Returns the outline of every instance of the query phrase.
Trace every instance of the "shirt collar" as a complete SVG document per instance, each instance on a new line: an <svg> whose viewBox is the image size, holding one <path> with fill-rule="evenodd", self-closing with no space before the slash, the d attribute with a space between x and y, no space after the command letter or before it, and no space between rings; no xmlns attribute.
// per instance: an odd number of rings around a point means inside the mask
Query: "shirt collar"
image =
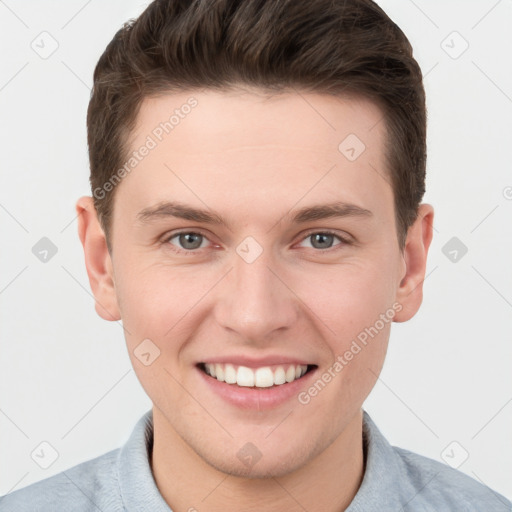
<svg viewBox="0 0 512 512"><path fill-rule="evenodd" d="M150 460L153 446L153 417L152 410L148 410L138 421L129 439L119 452L117 464L119 484L122 499L126 512L141 512L145 511L160 512L172 512L160 493L157 486L152 473Z"/></svg>
<svg viewBox="0 0 512 512"><path fill-rule="evenodd" d="M157 488L151 469L150 459L153 445L153 435L152 410L148 410L138 421L128 441L120 450L117 461L119 485L124 506L128 512L150 511L155 512L172 512ZM397 490L401 476L400 466L392 447L380 432L367 413L363 410L363 441L365 453L365 470L362 482L356 495L345 512L367 512L373 510L400 510L402 506Z"/></svg>
<svg viewBox="0 0 512 512"><path fill-rule="evenodd" d="M392 447L379 430L366 411L363 411L363 443L365 451L365 468L363 480L354 498L345 512L365 512L381 510L403 510L399 490L401 478L401 470L398 459Z"/></svg>

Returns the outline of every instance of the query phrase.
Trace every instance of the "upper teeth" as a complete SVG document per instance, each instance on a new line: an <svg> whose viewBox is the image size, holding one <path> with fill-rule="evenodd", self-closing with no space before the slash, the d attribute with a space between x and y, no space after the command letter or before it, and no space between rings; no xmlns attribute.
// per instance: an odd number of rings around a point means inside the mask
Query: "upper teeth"
<svg viewBox="0 0 512 512"><path fill-rule="evenodd" d="M287 382L289 383L299 378L305 374L307 370L307 365L289 365L285 371L285 366L278 366L274 368L268 367L262 367L254 369L243 366L236 367L231 364L219 364L205 363L205 369L207 373L219 381L246 387L270 387L274 385L281 385Z"/></svg>

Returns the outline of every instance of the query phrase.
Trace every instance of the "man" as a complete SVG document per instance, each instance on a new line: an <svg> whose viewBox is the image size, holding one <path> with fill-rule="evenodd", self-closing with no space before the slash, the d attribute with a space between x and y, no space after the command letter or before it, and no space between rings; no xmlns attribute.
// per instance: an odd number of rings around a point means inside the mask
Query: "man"
<svg viewBox="0 0 512 512"><path fill-rule="evenodd" d="M421 202L425 190L426 116L422 76L406 37L376 4L368 0L208 1L157 0L116 34L97 64L88 115L88 136L93 196L78 199L79 231L98 314L106 320L122 320L129 354L138 377L154 407L140 420L126 446L3 497L0 510L283 511L510 510L510 502L474 480L438 462L389 445L361 406L377 380L385 357L392 322L407 322L419 310L434 213L432 206Z"/></svg>

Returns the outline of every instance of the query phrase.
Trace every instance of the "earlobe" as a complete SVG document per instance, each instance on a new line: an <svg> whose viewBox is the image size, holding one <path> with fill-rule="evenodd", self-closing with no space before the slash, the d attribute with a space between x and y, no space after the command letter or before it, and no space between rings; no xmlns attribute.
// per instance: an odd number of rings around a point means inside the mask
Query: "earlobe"
<svg viewBox="0 0 512 512"><path fill-rule="evenodd" d="M115 289L112 262L107 246L105 235L99 221L92 197L84 196L79 199L76 204L76 209L78 216L78 234L84 250L85 262L91 288L96 301L95 306L96 311L104 320L115 321L120 320L121 316L118 305Z"/></svg>
<svg viewBox="0 0 512 512"><path fill-rule="evenodd" d="M401 276L401 280L397 292L396 300L402 305L402 309L395 316L394 321L399 322L405 322L414 316L418 310L422 302L423 296L423 282L425 278L428 251L433 235L433 226L434 210L431 205L424 203L419 206L417 219L409 229L403 256L405 263L405 275Z"/></svg>

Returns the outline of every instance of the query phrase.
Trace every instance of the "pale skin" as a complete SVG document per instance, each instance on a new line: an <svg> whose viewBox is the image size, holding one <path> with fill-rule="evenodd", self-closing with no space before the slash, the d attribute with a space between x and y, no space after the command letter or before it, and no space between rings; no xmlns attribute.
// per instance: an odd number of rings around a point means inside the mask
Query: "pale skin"
<svg viewBox="0 0 512 512"><path fill-rule="evenodd" d="M362 404L375 384L385 358L391 321L305 406L294 397L268 410L242 409L226 401L208 386L197 365L212 358L240 355L251 357L298 357L317 367L314 376L304 375L304 391L346 351L356 336L396 303L402 306L392 320L401 323L413 317L420 307L434 213L432 205L421 203L416 222L410 227L404 252L399 251L394 213L393 192L386 178L383 143L385 126L380 109L368 100L291 92L267 99L257 91L229 92L193 91L143 101L130 146L138 149L156 126L193 96L199 104L116 186L110 254L90 196L78 199L79 233L98 314L106 320L123 320L127 346L136 375L153 403L154 435L152 470L160 493L175 512L194 510L212 512L321 510L331 512L344 510L356 494L363 477ZM142 211L165 201L175 201L221 215L229 226L209 224L164 215L142 221L137 216ZM291 219L300 208L341 201L372 211L370 215L325 218L294 225ZM350 161L337 148L349 134L355 134L367 148L356 160ZM143 339L150 339L160 349L160 356L147 367L133 353ZM248 236L256 240L263 252L250 264L237 254L237 248ZM249 469L236 455L248 441L258 448L262 458ZM198 248L185 247L178 231L200 234ZM314 233L333 232L326 248L314 244Z"/></svg>

